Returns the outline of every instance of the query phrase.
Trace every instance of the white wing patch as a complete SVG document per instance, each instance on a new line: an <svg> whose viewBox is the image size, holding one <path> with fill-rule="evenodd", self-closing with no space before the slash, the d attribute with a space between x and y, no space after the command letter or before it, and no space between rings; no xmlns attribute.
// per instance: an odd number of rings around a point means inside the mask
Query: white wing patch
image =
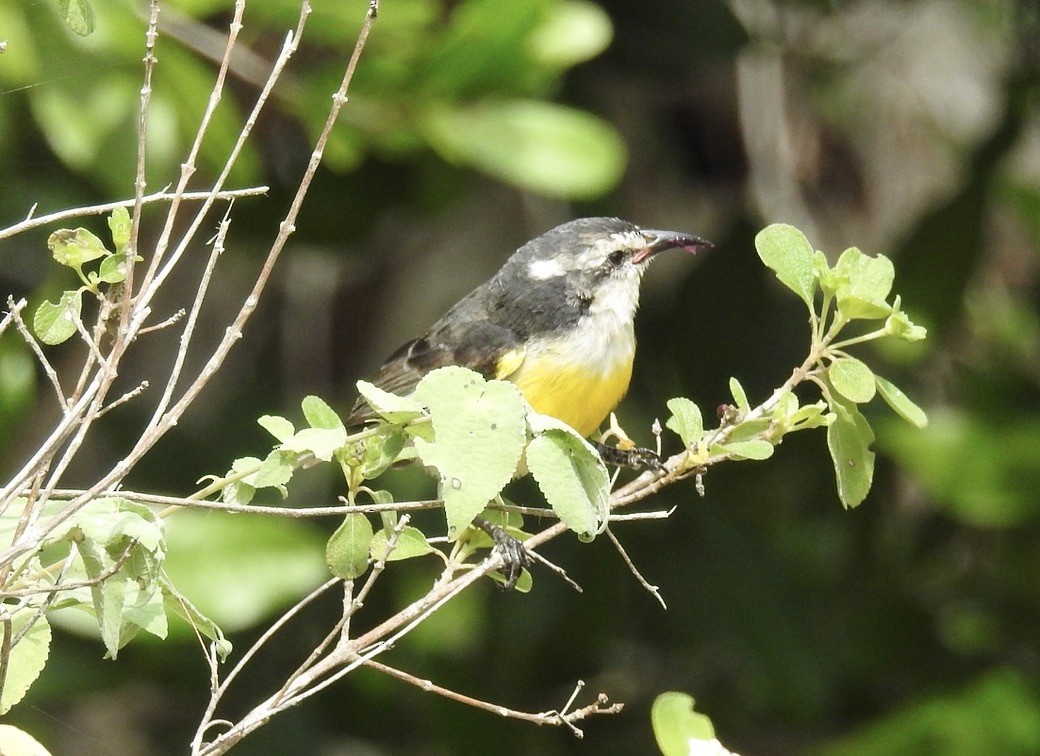
<svg viewBox="0 0 1040 756"><path fill-rule="evenodd" d="M550 259L539 259L531 261L528 266L528 275L535 280L545 280L566 275L567 271L561 264L558 258L552 258Z"/></svg>

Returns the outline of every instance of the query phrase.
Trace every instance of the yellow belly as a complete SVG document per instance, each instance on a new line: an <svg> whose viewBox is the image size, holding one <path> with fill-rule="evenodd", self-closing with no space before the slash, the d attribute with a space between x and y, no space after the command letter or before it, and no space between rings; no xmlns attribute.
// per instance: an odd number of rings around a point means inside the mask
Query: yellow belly
<svg viewBox="0 0 1040 756"><path fill-rule="evenodd" d="M623 397L629 386L632 370L631 359L623 361L606 373L591 372L584 368L572 365L561 365L550 357L533 360L527 359L508 379L516 384L525 398L537 412L555 417L568 424L584 437L594 433Z"/></svg>

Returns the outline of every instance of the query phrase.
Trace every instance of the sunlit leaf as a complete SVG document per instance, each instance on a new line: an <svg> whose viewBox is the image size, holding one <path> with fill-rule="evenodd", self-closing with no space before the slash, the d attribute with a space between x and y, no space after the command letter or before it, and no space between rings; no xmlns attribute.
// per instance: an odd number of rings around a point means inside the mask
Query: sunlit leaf
<svg viewBox="0 0 1040 756"><path fill-rule="evenodd" d="M779 280L794 292L812 309L816 285L816 277L814 273L815 251L802 232L793 226L785 224L771 224L756 235L755 244L758 255L766 266L773 270Z"/></svg>
<svg viewBox="0 0 1040 756"><path fill-rule="evenodd" d="M472 105L444 106L430 111L423 123L431 146L446 160L475 168L521 188L547 196L569 199L590 199L600 196L615 186L622 176L626 160L625 144L611 125L590 114L555 104L524 100L506 100Z"/></svg>

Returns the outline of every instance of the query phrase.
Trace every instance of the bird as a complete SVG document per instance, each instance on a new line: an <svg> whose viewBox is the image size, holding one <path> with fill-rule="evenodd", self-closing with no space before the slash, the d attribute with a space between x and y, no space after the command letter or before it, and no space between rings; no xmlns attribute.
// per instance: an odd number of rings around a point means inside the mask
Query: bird
<svg viewBox="0 0 1040 756"><path fill-rule="evenodd" d="M467 367L490 379L512 381L535 412L557 418L586 438L594 433L625 396L629 386L636 349L634 325L643 273L658 253L675 248L695 253L713 244L693 234L644 228L615 217L593 217L571 220L536 237L516 250L495 274L456 303L422 335L400 346L381 367L371 383L392 394L409 395L423 376L437 368L450 365ZM379 417L360 397L347 418L348 429Z"/></svg>

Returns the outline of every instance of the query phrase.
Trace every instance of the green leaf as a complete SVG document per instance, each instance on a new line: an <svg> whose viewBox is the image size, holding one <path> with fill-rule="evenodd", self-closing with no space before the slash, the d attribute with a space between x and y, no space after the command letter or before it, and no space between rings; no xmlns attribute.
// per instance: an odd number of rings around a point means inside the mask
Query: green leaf
<svg viewBox="0 0 1040 756"><path fill-rule="evenodd" d="M127 208L123 206L116 207L107 220L107 223L112 235L113 244L117 255L125 252L126 248L129 243L131 234L131 218Z"/></svg>
<svg viewBox="0 0 1040 756"><path fill-rule="evenodd" d="M345 428L341 425L336 428L310 427L298 431L281 445L282 450L293 452L313 454L316 458L326 462L331 461L336 451L345 445L347 436Z"/></svg>
<svg viewBox="0 0 1040 756"><path fill-rule="evenodd" d="M124 255L120 254L114 254L108 256L102 260L97 273L95 284L99 281L111 284L119 283L125 280L126 276L126 259Z"/></svg>
<svg viewBox="0 0 1040 756"><path fill-rule="evenodd" d="M745 392L739 381L734 377L729 378L729 387L735 401L736 405L741 412L746 413L750 411L751 407Z"/></svg>
<svg viewBox="0 0 1040 756"><path fill-rule="evenodd" d="M899 310L899 299L897 296L896 304L893 308L892 314L888 316L885 326L887 333L897 338L910 342L923 340L927 335L927 329L921 326L914 324L906 314Z"/></svg>
<svg viewBox="0 0 1040 756"><path fill-rule="evenodd" d="M426 555L433 551L421 530L411 526L404 526L396 542L394 549L387 555L388 534L383 529L376 532L370 542L370 556L375 561L384 560L388 562L398 561Z"/></svg>
<svg viewBox="0 0 1040 756"><path fill-rule="evenodd" d="M408 438L406 434L398 431L377 435L364 440L364 454L361 465L362 476L366 479L371 479L377 477L387 470L398 458L406 443Z"/></svg>
<svg viewBox="0 0 1040 756"><path fill-rule="evenodd" d="M697 405L687 398L678 397L669 400L666 404L672 415L666 422L666 427L679 435L685 447L689 448L703 437L703 420L701 412Z"/></svg>
<svg viewBox="0 0 1040 756"><path fill-rule="evenodd" d="M365 573L368 568L370 549L374 533L371 523L364 514L348 514L329 540L326 547L326 563L333 575L341 579L354 579Z"/></svg>
<svg viewBox="0 0 1040 756"><path fill-rule="evenodd" d="M812 309L816 283L814 269L815 251L803 233L795 227L785 224L771 224L757 234L755 240L756 249L760 258L766 266L773 270L780 281L794 292Z"/></svg>
<svg viewBox="0 0 1040 756"><path fill-rule="evenodd" d="M294 464L295 454L282 450L273 450L261 465L258 471L252 477L250 484L255 488L272 487L282 489L283 499L286 494L284 486L292 477L294 470Z"/></svg>
<svg viewBox="0 0 1040 756"><path fill-rule="evenodd" d="M689 756L695 752L691 746L691 740L700 740L709 741L714 739L714 729L709 717L694 711L695 700L685 693L670 691L659 695L654 701L651 711L651 722L658 747L664 756Z"/></svg>
<svg viewBox="0 0 1040 756"><path fill-rule="evenodd" d="M623 174L626 158L624 142L610 124L585 112L546 102L526 100L505 100L494 102L486 100L476 104L443 106L430 110L423 122L425 134L434 150L450 162L468 165L523 189L547 196L565 199L590 199L601 196L615 186Z"/></svg>
<svg viewBox="0 0 1040 756"><path fill-rule="evenodd" d="M722 450L736 457L751 460L765 460L772 456L774 451L774 446L770 442L763 439L753 439L745 441L738 441L724 444L719 446Z"/></svg>
<svg viewBox="0 0 1040 756"><path fill-rule="evenodd" d="M88 0L59 0L59 12L68 27L79 36L87 36L95 30L95 17L93 9Z"/></svg>
<svg viewBox="0 0 1040 756"><path fill-rule="evenodd" d="M918 428L925 428L928 424L928 418L924 411L905 395L905 393L889 381L875 374L875 379L878 390L885 401L898 415Z"/></svg>
<svg viewBox="0 0 1040 756"><path fill-rule="evenodd" d="M547 9L548 17L526 37L526 48L537 63L563 68L569 67L585 61L603 52L609 45L613 36L613 28L610 18L604 10L594 3L583 0L568 0L551 6Z"/></svg>
<svg viewBox="0 0 1040 756"><path fill-rule="evenodd" d="M79 270L84 263L112 254L106 248L101 240L87 229L81 227L76 229L60 229L49 236L47 244L55 261L62 265Z"/></svg>
<svg viewBox="0 0 1040 756"><path fill-rule="evenodd" d="M847 284L839 285L836 292L838 307L845 318L852 319L862 318L871 319L885 317L892 313L892 308L885 301L890 292L894 278L894 268L890 260L882 254L871 258L854 247L844 251L835 266L836 272L843 277L847 277Z"/></svg>
<svg viewBox="0 0 1040 756"><path fill-rule="evenodd" d="M163 597L166 610L174 615L183 619L197 632L213 641L218 655L222 661L226 660L232 649L232 644L226 638L221 629L215 622L198 610L190 600L176 588L164 571L159 577L159 584Z"/></svg>
<svg viewBox="0 0 1040 756"><path fill-rule="evenodd" d="M33 324L33 329L39 339L47 345L56 345L62 343L77 333L77 322L80 317L82 306L82 291L64 291L56 304L46 301L39 306L34 315Z"/></svg>
<svg viewBox="0 0 1040 756"><path fill-rule="evenodd" d="M126 603L129 582L127 576L120 571L95 584L90 587L95 615L102 640L106 648L106 657L115 660L121 645L121 632L123 624L123 610ZM96 582L113 564L104 549L98 546L94 541L87 539L76 545L84 566L87 578Z"/></svg>
<svg viewBox="0 0 1040 756"><path fill-rule="evenodd" d="M876 391L875 376L869 367L860 360L850 357L843 357L833 361L827 371L827 376L833 386L843 397L857 404L869 402L874 396Z"/></svg>
<svg viewBox="0 0 1040 756"><path fill-rule="evenodd" d="M869 448L874 440L874 434L869 424L854 404L843 404L835 398L832 408L836 416L827 429L827 441L835 471L839 497L845 509L856 507L864 500L871 487L874 468L874 454Z"/></svg>
<svg viewBox="0 0 1040 756"><path fill-rule="evenodd" d="M516 385L501 381L487 381L476 372L458 366L449 366L432 371L419 382L414 397L429 408L436 440L431 442L420 438L415 439L415 449L424 464L436 468L440 476L439 495L444 501L450 539L456 538L501 490L514 474L527 438L526 405Z"/></svg>
<svg viewBox="0 0 1040 756"><path fill-rule="evenodd" d="M46 617L39 617L18 643L11 648L8 656L2 694L0 698L0 715L5 714L24 697L29 688L42 672L48 659L51 639L51 629ZM35 615L35 609L30 608L15 613L11 623L10 631L12 635L19 633ZM2 753L17 753L3 748Z"/></svg>
<svg viewBox="0 0 1040 756"><path fill-rule="evenodd" d="M293 424L287 419L281 416L265 415L257 419L258 424L266 430L280 442L285 442L295 434L295 429Z"/></svg>
<svg viewBox="0 0 1040 756"><path fill-rule="evenodd" d="M301 404L304 415L311 428L315 429L336 430L344 429L343 423L336 412L323 400L316 396L308 396L303 399Z"/></svg>
<svg viewBox="0 0 1040 756"><path fill-rule="evenodd" d="M395 424L404 424L421 417L424 413L424 408L420 403L410 396L401 396L385 391L366 381L359 380L356 385L360 395L376 413L389 422Z"/></svg>
<svg viewBox="0 0 1040 756"><path fill-rule="evenodd" d="M527 447L526 456L527 466L549 504L563 522L583 540L590 540L605 528L609 511L609 476L605 466L588 442L570 429L550 428L536 436Z"/></svg>

